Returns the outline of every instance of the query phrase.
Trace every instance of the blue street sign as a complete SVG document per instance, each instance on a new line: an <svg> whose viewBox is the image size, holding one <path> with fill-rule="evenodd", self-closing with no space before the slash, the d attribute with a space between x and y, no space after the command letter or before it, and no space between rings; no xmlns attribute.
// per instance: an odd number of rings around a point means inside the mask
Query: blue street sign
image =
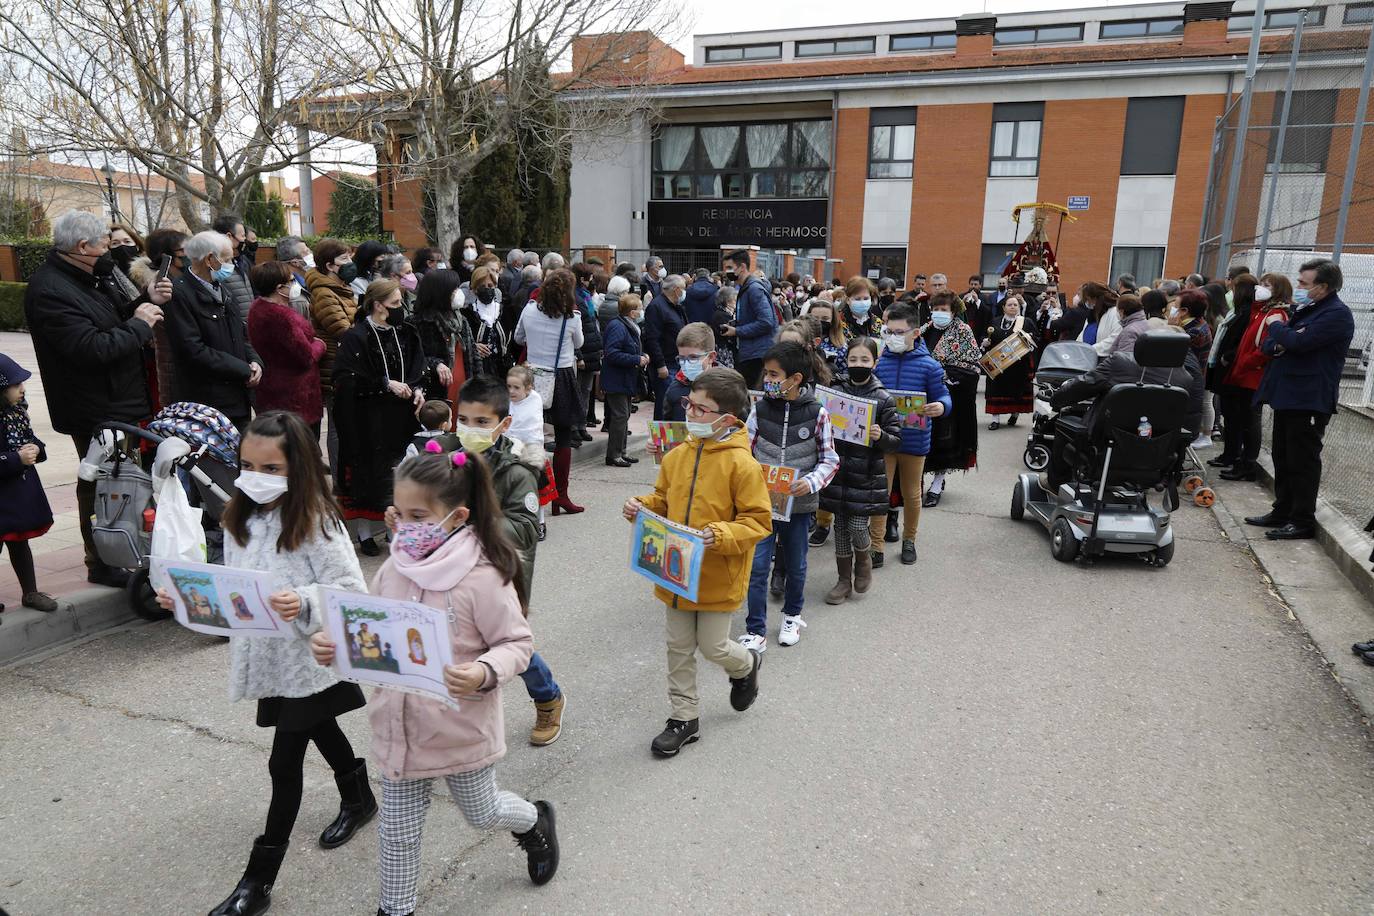
<svg viewBox="0 0 1374 916"><path fill-rule="evenodd" d="M1072 210L1088 210L1090 205L1090 196L1086 195L1080 196L1072 196L1068 197L1067 209Z"/></svg>

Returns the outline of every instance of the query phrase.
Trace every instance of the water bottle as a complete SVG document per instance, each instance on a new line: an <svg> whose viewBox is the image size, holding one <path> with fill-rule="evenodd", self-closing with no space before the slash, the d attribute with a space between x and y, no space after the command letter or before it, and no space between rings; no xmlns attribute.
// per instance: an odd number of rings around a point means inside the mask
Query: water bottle
<svg viewBox="0 0 1374 916"><path fill-rule="evenodd" d="M1142 438L1149 439L1152 435L1152 427L1147 417L1141 416L1137 431L1138 435Z"/></svg>

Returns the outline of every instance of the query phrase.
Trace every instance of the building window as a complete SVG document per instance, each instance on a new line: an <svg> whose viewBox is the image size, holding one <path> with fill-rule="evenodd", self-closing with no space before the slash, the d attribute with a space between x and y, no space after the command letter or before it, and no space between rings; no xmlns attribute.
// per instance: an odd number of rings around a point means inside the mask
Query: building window
<svg viewBox="0 0 1374 916"><path fill-rule="evenodd" d="M1074 42L1083 40L1084 26L1080 23L1064 25L1048 25L1031 27L998 29L994 31L994 45L1040 44L1045 43Z"/></svg>
<svg viewBox="0 0 1374 916"><path fill-rule="evenodd" d="M831 154L831 122L827 120L752 123L741 128L738 124L664 125L653 140L653 199L808 198L827 197Z"/></svg>
<svg viewBox="0 0 1374 916"><path fill-rule="evenodd" d="M1263 29L1291 29L1297 25L1300 9L1271 10L1264 14ZM1254 24L1254 13L1232 15L1228 22L1228 31L1251 31ZM1325 9L1321 7L1307 9L1305 27L1319 26L1323 25Z"/></svg>
<svg viewBox="0 0 1374 916"><path fill-rule="evenodd" d="M1109 273L1109 281L1114 285L1117 278L1125 274L1133 276L1139 286L1150 286L1158 279L1163 277L1165 247L1114 247L1112 251L1111 266Z"/></svg>
<svg viewBox="0 0 1374 916"><path fill-rule="evenodd" d="M1173 175L1176 170L1185 97L1180 96L1129 99L1128 104L1120 171L1122 175Z"/></svg>
<svg viewBox="0 0 1374 916"><path fill-rule="evenodd" d="M713 63L781 59L781 43L768 44L710 47L705 50L705 63Z"/></svg>
<svg viewBox="0 0 1374 916"><path fill-rule="evenodd" d="M1333 89L1295 90L1291 102L1282 161L1277 168L1278 172L1318 174L1326 171L1333 123L1336 115L1337 90ZM1267 165L1269 171L1275 171L1275 156L1277 149L1277 125L1281 119L1283 99L1282 93L1276 93L1271 123L1276 125L1270 132Z"/></svg>
<svg viewBox="0 0 1374 916"><path fill-rule="evenodd" d="M903 287L906 267L906 248L874 248L864 247L861 253L862 275L876 284L881 278L890 278L897 282L898 288Z"/></svg>
<svg viewBox="0 0 1374 916"><path fill-rule="evenodd" d="M1160 19L1111 21L1101 23L1100 37L1106 39L1140 37L1155 37L1182 34L1184 27L1183 18L1164 18Z"/></svg>
<svg viewBox="0 0 1374 916"><path fill-rule="evenodd" d="M889 50L893 52L954 48L956 44L956 34L951 31L941 33L933 33L891 36L889 40Z"/></svg>
<svg viewBox="0 0 1374 916"><path fill-rule="evenodd" d="M868 179L910 179L913 173L916 108L875 108L870 111L870 130Z"/></svg>
<svg viewBox="0 0 1374 916"><path fill-rule="evenodd" d="M875 52L876 42L874 37L844 38L831 40L799 41L795 43L795 57L809 57L858 54L871 54Z"/></svg>
<svg viewBox="0 0 1374 916"><path fill-rule="evenodd" d="M979 271L982 277L984 289L994 289L1003 268L1017 249L1016 242L1004 243L983 244L981 248L980 265Z"/></svg>
<svg viewBox="0 0 1374 916"><path fill-rule="evenodd" d="M1002 103L994 106L993 123L989 175L993 177L1031 177L1038 175L1038 159L1040 143L1041 123L1043 119L1043 103Z"/></svg>
<svg viewBox="0 0 1374 916"><path fill-rule="evenodd" d="M1347 5L1344 12L1343 24L1368 24L1374 22L1374 3Z"/></svg>

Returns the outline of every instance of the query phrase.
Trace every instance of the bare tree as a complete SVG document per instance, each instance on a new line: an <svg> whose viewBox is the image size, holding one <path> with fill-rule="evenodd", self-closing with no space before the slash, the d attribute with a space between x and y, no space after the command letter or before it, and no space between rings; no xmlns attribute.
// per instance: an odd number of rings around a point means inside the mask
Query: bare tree
<svg viewBox="0 0 1374 916"><path fill-rule="evenodd" d="M439 240L455 239L461 231L460 192L464 178L490 153L518 139L561 150L569 149L574 135L612 132L649 108L647 88L672 67L676 54L654 35L674 37L684 25L680 7L657 0L338 0L340 18L352 23L364 42L330 53L336 83L352 81L352 92L311 108L339 123L355 121L369 104L376 124L368 136L386 144L400 177L422 179L433 196ZM613 102L597 90L614 90Z"/></svg>
<svg viewBox="0 0 1374 916"><path fill-rule="evenodd" d="M294 163L330 138L320 135L302 150L296 146L295 125L310 100L356 82L356 74L341 85L315 54L301 49L301 35L311 35L323 45L343 46L357 37L332 6L265 0L0 0L0 77L23 90L7 93L7 116L27 128L34 151L64 154L107 153L125 157L172 184L181 217L192 230L202 228L214 212L242 208L250 183ZM325 124L331 133L346 134L371 118L371 106L362 100Z"/></svg>

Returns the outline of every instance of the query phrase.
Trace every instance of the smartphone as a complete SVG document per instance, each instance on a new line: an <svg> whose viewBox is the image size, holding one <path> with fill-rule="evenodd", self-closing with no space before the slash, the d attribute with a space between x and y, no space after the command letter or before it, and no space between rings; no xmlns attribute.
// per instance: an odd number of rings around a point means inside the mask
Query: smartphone
<svg viewBox="0 0 1374 916"><path fill-rule="evenodd" d="M157 277L158 282L167 279L173 257L169 254L163 254L159 267Z"/></svg>

